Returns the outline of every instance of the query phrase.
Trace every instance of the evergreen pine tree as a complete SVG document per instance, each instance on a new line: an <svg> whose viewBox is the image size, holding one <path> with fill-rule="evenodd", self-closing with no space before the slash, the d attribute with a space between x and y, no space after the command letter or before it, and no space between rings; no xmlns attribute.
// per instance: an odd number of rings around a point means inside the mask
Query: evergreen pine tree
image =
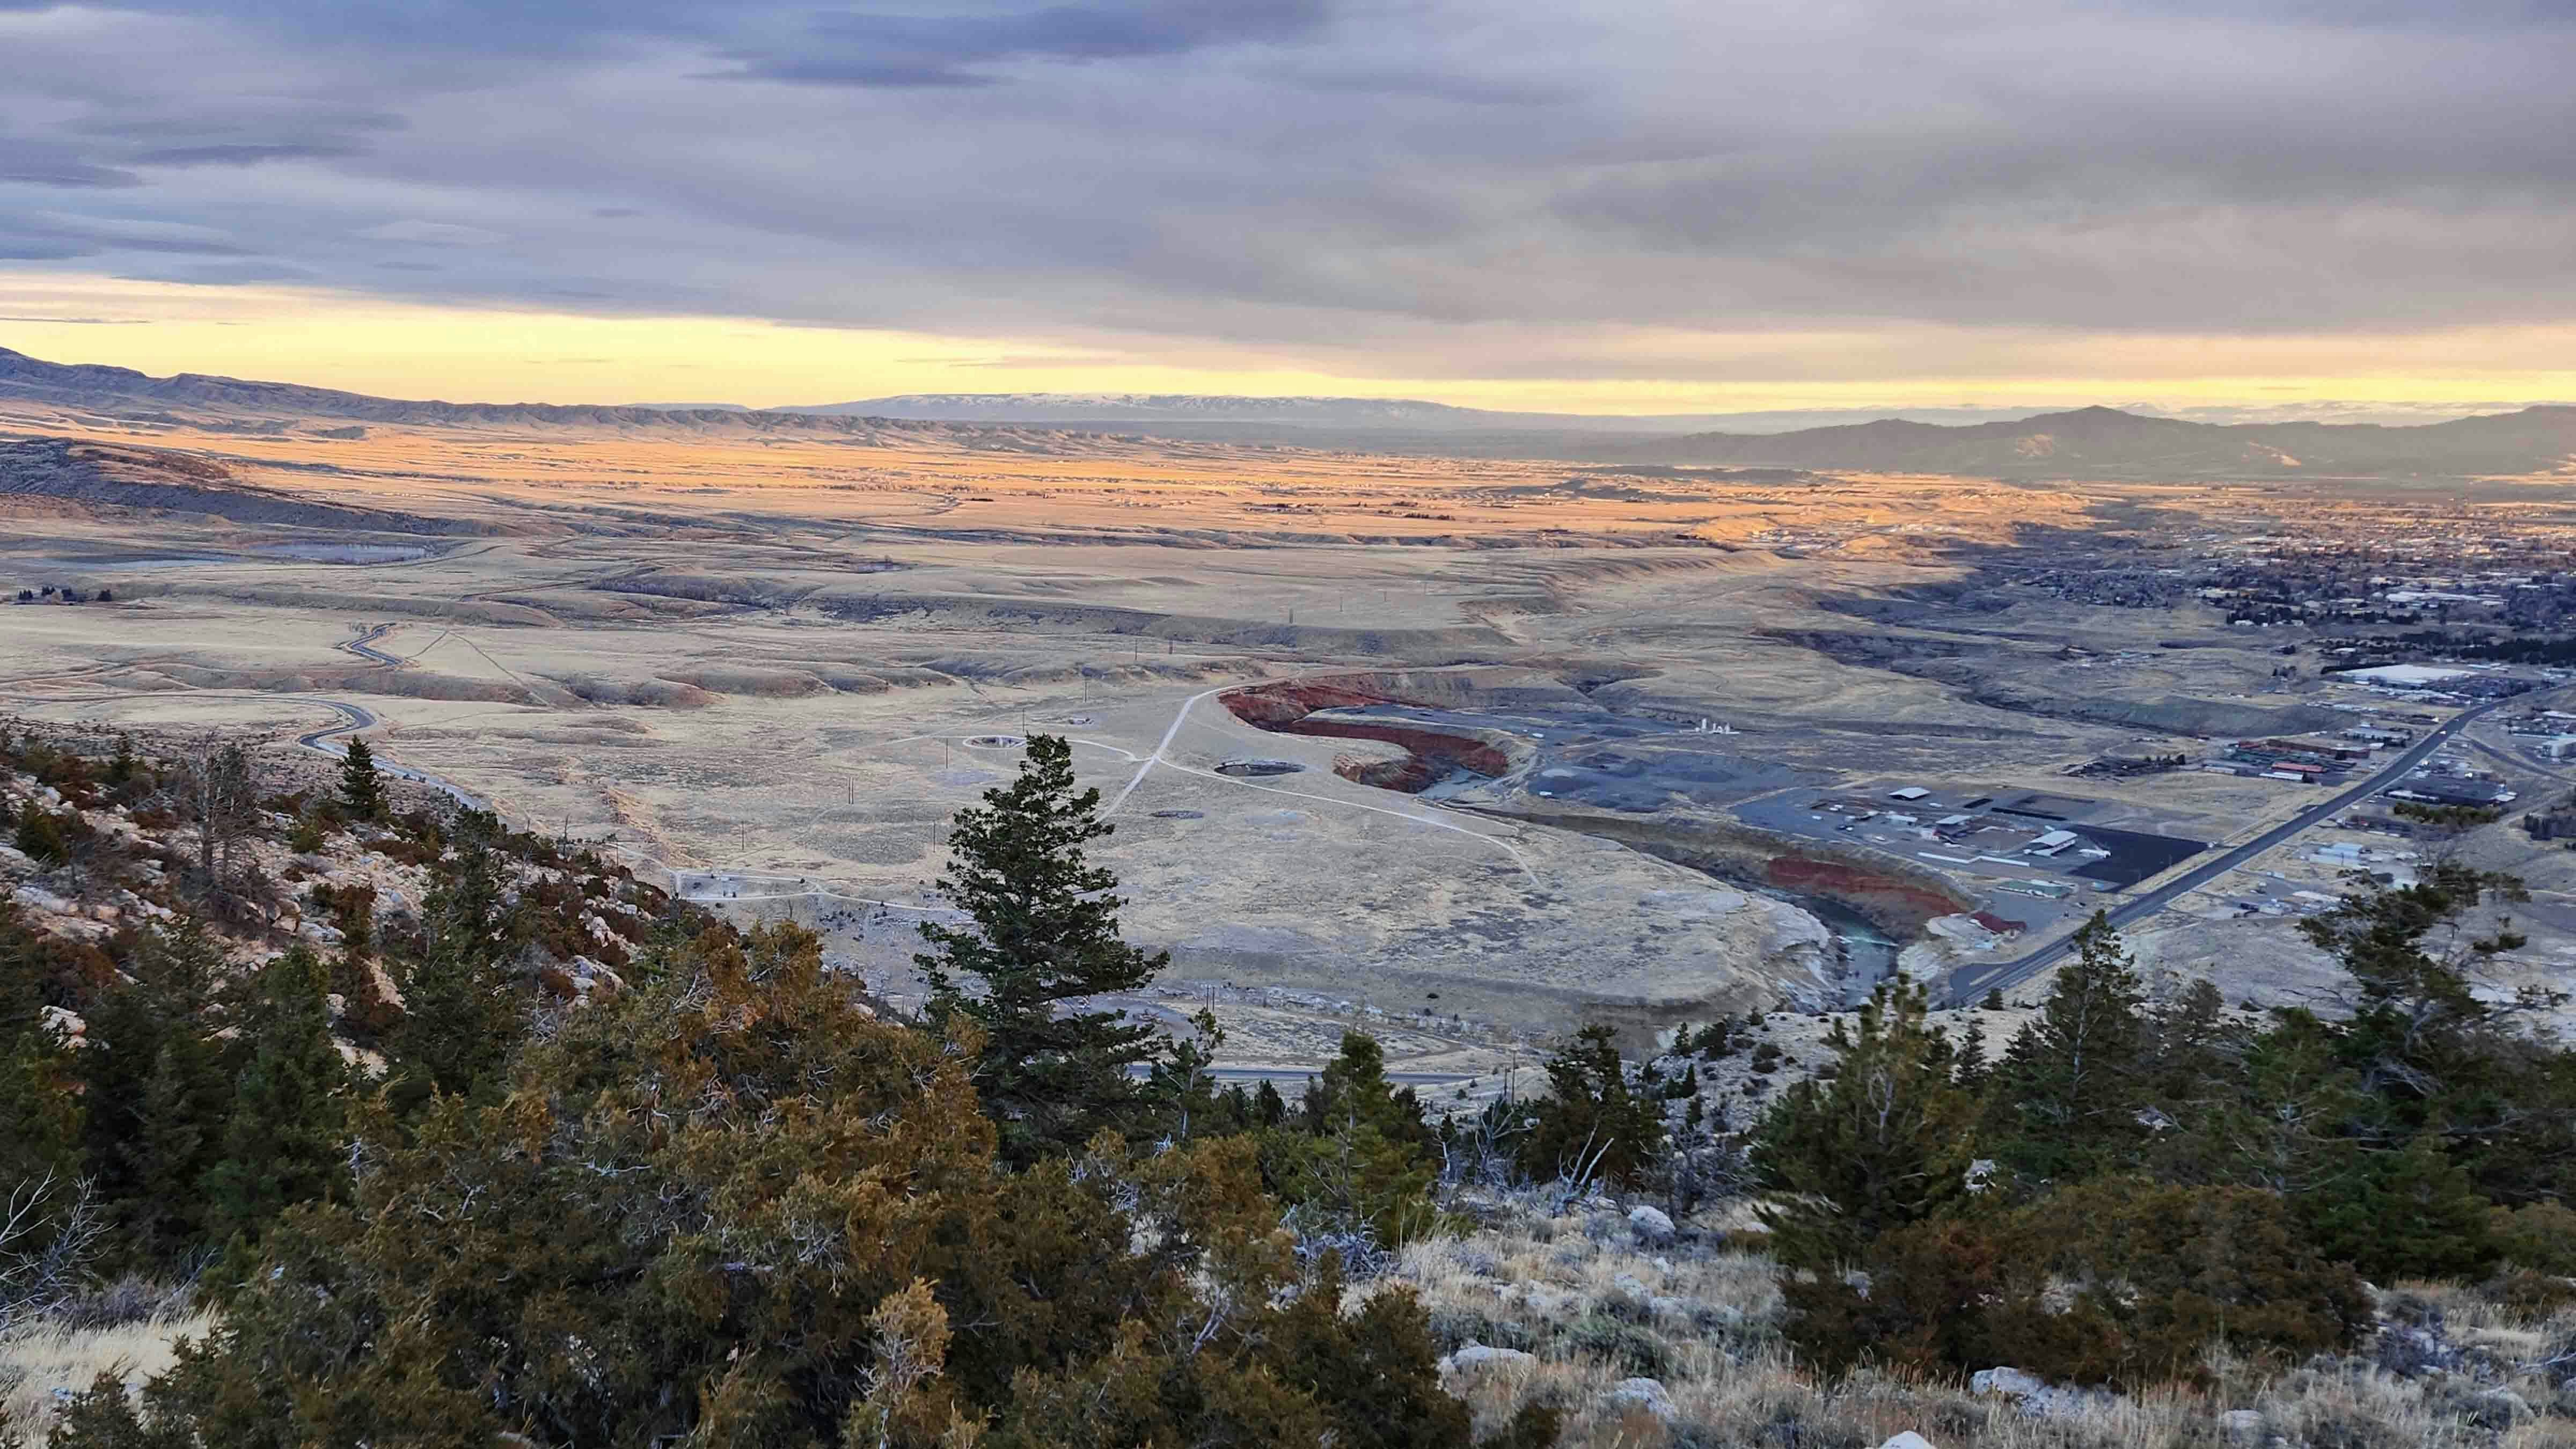
<svg viewBox="0 0 2576 1449"><path fill-rule="evenodd" d="M18 924L15 904L0 896L0 1212L23 1202L33 1208L28 1220L37 1226L10 1246L17 1252L39 1251L50 1242L62 1211L69 1206L82 1175L81 1118L64 1046L45 1020L33 940Z"/></svg>
<svg viewBox="0 0 2576 1449"><path fill-rule="evenodd" d="M343 808L354 820L371 821L379 819L385 809L381 781L370 747L362 737L353 734L347 738L339 783L339 799Z"/></svg>
<svg viewBox="0 0 2576 1449"><path fill-rule="evenodd" d="M2438 1138L2426 1133L2394 1151L2364 1151L2356 1144L2344 1145L2345 1169L2314 1191L2289 1200L2306 1220L2312 1242L2327 1259L2352 1263L2365 1277L2384 1283L2403 1278L2474 1278L2493 1266L2499 1253L2491 1231L2491 1207L2467 1174L2447 1157Z"/></svg>
<svg viewBox="0 0 2576 1449"><path fill-rule="evenodd" d="M1081 1009L1085 997L1142 989L1168 962L1168 953L1148 954L1119 938L1114 873L1090 863L1083 846L1113 832L1099 817L1099 790L1076 791L1069 744L1061 737L1034 735L1014 783L985 792L983 805L958 812L952 837L953 863L940 882L945 895L973 918L963 929L927 922L919 930L938 951L915 956L930 984L932 1019L963 1018L985 1033L976 1084L1001 1131L1004 1157L1020 1164L1078 1148L1095 1133L1137 1124L1141 1095L1129 1069L1152 1059L1157 1031L1118 1012ZM970 994L967 976L982 986Z"/></svg>
<svg viewBox="0 0 2576 1449"><path fill-rule="evenodd" d="M85 1109L89 1168L101 1197L124 1216L137 1206L148 1206L141 1141L147 1129L146 1089L166 1054L174 1071L195 1063L203 1068L192 1100L212 1102L217 1115L229 1094L206 1017L222 960L222 950L193 922L175 931L147 930L124 965L132 984L111 984L85 1006L86 1047L76 1055ZM170 1054L166 1048L182 1041L189 1048Z"/></svg>
<svg viewBox="0 0 2576 1449"><path fill-rule="evenodd" d="M1239 1085L1232 1089L1239 1111L1229 1111L1225 1093L1219 1090L1212 1070L1215 1053L1226 1037L1212 1010L1203 1009L1192 1018L1193 1037L1175 1043L1168 1057L1154 1066L1150 1092L1172 1138L1184 1139L1197 1135L1222 1135L1240 1128L1249 1105Z"/></svg>
<svg viewBox="0 0 2576 1449"><path fill-rule="evenodd" d="M119 732L116 750L104 772L104 780L112 786L121 787L136 779L142 770L142 763L134 751L131 735Z"/></svg>
<svg viewBox="0 0 2576 1449"><path fill-rule="evenodd" d="M509 943L497 868L487 845L478 837L466 837L425 906L426 952L404 976L402 1016L388 1038L396 1104L407 1109L419 1105L433 1093L488 1097L500 1091L511 1056L525 1034L525 1010L503 967Z"/></svg>
<svg viewBox="0 0 2576 1449"><path fill-rule="evenodd" d="M2376 1153L2429 1133L2487 1195L2500 1201L2563 1196L2576 1187L2576 1060L2560 1052L2536 1051L2520 1021L2564 1006L2564 992L2502 981L2489 964L2526 943L2509 919L2471 916L2479 907L2527 898L2518 881L2444 862L2431 866L2414 885L2356 893L2336 909L2300 923L2309 940L2335 955L2352 980L2344 999L2349 1014L2333 1034L2336 1055L2365 1097L2367 1110L2346 1130Z"/></svg>
<svg viewBox="0 0 2576 1449"><path fill-rule="evenodd" d="M219 1236L241 1235L255 1241L286 1206L336 1196L344 1186L350 1071L331 1036L326 1000L327 968L309 949L299 946L261 968L250 983L236 1049L241 1062L220 1156L206 1174L204 1186L211 1229Z"/></svg>
<svg viewBox="0 0 2576 1449"><path fill-rule="evenodd" d="M173 1032L163 1041L143 1086L138 1134L128 1153L128 1172L137 1194L122 1212L136 1254L163 1264L179 1264L208 1239L207 1207L200 1190L225 1139L225 1122L230 1103L221 1075L220 1058L213 1044L193 1032Z"/></svg>
<svg viewBox="0 0 2576 1449"><path fill-rule="evenodd" d="M1663 1154L1666 1134L1660 1095L1639 1090L1628 1081L1612 1029L1598 1025L1585 1027L1546 1061L1551 1096L1534 1106L1532 1128L1517 1153L1523 1171L1536 1178L1607 1182L1630 1189L1638 1185Z"/></svg>
<svg viewBox="0 0 2576 1449"><path fill-rule="evenodd" d="M1983 1020L1971 1018L1959 1049L1956 1079L1962 1089L1972 1093L1983 1093L1992 1077L1992 1067L1988 1059L1988 1045Z"/></svg>
<svg viewBox="0 0 2576 1449"><path fill-rule="evenodd" d="M1253 1097L1252 1119L1255 1126L1274 1127L1280 1125L1288 1116L1288 1109L1284 1099L1270 1080L1264 1077Z"/></svg>
<svg viewBox="0 0 2576 1449"><path fill-rule="evenodd" d="M1921 985L1881 985L1851 1023L1837 1017L1826 1036L1838 1069L1830 1079L1800 1081L1782 1094L1760 1124L1753 1147L1753 1165L1780 1195L1760 1212L1782 1261L1794 1267L1823 1270L1857 1259L1865 1245L1889 1230L1949 1213L1967 1201L1975 1098L1956 1084L1956 1051L1941 1031L1929 1024L1927 998Z"/></svg>
<svg viewBox="0 0 2576 1449"><path fill-rule="evenodd" d="M17 902L8 895L0 895L0 1041L12 1040L18 1033L33 1030L41 1019L42 1008L48 1004L38 940L23 924Z"/></svg>
<svg viewBox="0 0 2576 1449"><path fill-rule="evenodd" d="M1311 1079L1300 1109L1301 1125L1312 1134L1330 1133L1363 1122L1375 1127L1388 1139L1430 1148L1435 1140L1423 1120L1419 1103L1395 1089L1385 1074L1383 1045L1365 1033L1345 1030L1335 1059L1325 1065L1319 1078Z"/></svg>
<svg viewBox="0 0 2576 1449"><path fill-rule="evenodd" d="M123 1153L123 1168L136 1193L135 1208L124 1216L137 1233L139 1250L165 1263L179 1263L204 1243L207 1210L198 1186L216 1162L232 1100L232 1087L224 1072L224 1047L210 1035L208 1019L223 964L222 948L193 923L171 933L156 933L137 957L136 972L144 1000L163 1020L140 1099L136 1139Z"/></svg>
<svg viewBox="0 0 2576 1449"><path fill-rule="evenodd" d="M79 1103L70 1088L64 1050L45 1027L34 1026L0 1036L0 1205L23 1189L44 1202L60 1204L82 1174Z"/></svg>
<svg viewBox="0 0 2576 1449"><path fill-rule="evenodd" d="M69 843L61 821L31 797L23 803L16 826L13 843L16 849L40 866L49 867L66 863L70 856Z"/></svg>
<svg viewBox="0 0 2576 1449"><path fill-rule="evenodd" d="M2207 1104L2224 1094L2238 1077L2245 1034L2227 1020L2224 999L2214 982L2200 977L2151 1014L2152 1098L2160 1110L2177 1122L2192 1121Z"/></svg>
<svg viewBox="0 0 2576 1449"><path fill-rule="evenodd" d="M2150 1038L2141 983L2108 917L2099 912L2075 934L2076 957L2061 968L2039 1013L2017 1033L1993 1074L1986 1134L1996 1158L2030 1181L2071 1181L2131 1162L2142 1147L2146 1130L2138 1119L2152 1094L2147 1072Z"/></svg>
<svg viewBox="0 0 2576 1449"><path fill-rule="evenodd" d="M1438 1215L1430 1197L1437 1140L1423 1120L1419 1102L1392 1087L1384 1074L1382 1046L1365 1033L1345 1032L1337 1056L1309 1086L1291 1130L1270 1133L1263 1142L1263 1173L1278 1196L1300 1209L1303 1228L1326 1233L1365 1228L1375 1243L1392 1245L1415 1238L1435 1225Z"/></svg>
<svg viewBox="0 0 2576 1449"><path fill-rule="evenodd" d="M2337 909L2301 922L2301 930L2313 943L2335 955L2352 981L2342 1054L2407 1135L2431 1126L2449 1132L2486 1124L2441 1120L2461 1106L2476 1111L2473 1099L2512 1053L2505 1025L2518 1013L2561 1003L2542 991L2482 992L2477 978L2482 962L2526 944L2507 919L2486 935L2462 940L2464 915L2490 898L2515 899L2524 896L2518 883L2444 863L2427 870L2419 884L2350 897Z"/></svg>

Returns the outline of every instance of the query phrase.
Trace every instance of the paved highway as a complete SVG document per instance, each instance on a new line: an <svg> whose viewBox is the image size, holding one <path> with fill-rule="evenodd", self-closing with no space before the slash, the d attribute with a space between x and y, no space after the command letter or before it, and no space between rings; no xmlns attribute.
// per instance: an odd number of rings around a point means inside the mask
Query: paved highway
<svg viewBox="0 0 2576 1449"><path fill-rule="evenodd" d="M2500 763L2517 770L2563 784L2576 783L2576 779L2531 760L2517 755L2510 750L2499 748L2482 740L2468 739L2463 741L2472 749L2488 756Z"/></svg>
<svg viewBox="0 0 2576 1449"><path fill-rule="evenodd" d="M354 654L380 664L398 668L408 662L376 649L372 645L392 630L393 624L379 624L370 627L357 638L345 642L341 647Z"/></svg>
<svg viewBox="0 0 2576 1449"><path fill-rule="evenodd" d="M324 741L340 736L373 728L379 722L371 712L362 707L335 700L318 698L313 701L339 713L343 718L341 723L304 733L296 739L299 746L337 757L344 752L341 748L326 748Z"/></svg>
<svg viewBox="0 0 2576 1449"><path fill-rule="evenodd" d="M2376 775L2315 807L2151 891L2108 910L2112 925L2123 926L2154 915L2175 899L2244 864L2290 838L2403 779L2453 735L2503 702L2499 700L2472 708L2436 728ZM1945 984L1943 1004L1962 1007L1996 989L2009 990L2032 979L2071 950L2071 938L2046 945L2016 960L1985 963L1956 971Z"/></svg>
<svg viewBox="0 0 2576 1449"><path fill-rule="evenodd" d="M344 755L345 747L334 747L326 742L339 737L374 728L380 721L364 707L333 699L305 696L314 702L338 712L342 717L341 723L310 731L298 736L297 745L337 759ZM491 803L437 776L379 759L376 766L382 774L421 783L446 794L468 808L487 811L495 808Z"/></svg>

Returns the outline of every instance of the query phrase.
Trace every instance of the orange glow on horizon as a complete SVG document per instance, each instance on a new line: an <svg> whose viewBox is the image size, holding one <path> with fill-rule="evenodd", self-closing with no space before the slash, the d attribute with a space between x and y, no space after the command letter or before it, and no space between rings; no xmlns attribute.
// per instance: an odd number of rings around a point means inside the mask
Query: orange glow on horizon
<svg viewBox="0 0 2576 1449"><path fill-rule="evenodd" d="M303 288L190 286L32 272L0 272L0 345L51 361L108 363L154 374L206 372L400 397L494 402L815 404L902 393L1064 391L1407 397L1492 409L1608 413L1725 412L1771 409L1971 406L2039 408L2097 403L2177 406L2329 401L2471 407L2576 397L2576 326L2471 327L2374 336L2147 336L1910 325L1732 335L1628 329L1577 337L1586 357L1615 357L1620 376L1502 377L1453 373L1450 359L1517 355L1511 339L1477 334L1448 352L1394 346L1341 358L1160 339L1022 339L825 328L719 316L625 317L429 306ZM1567 339L1535 329L1516 336L1531 347ZM1722 360L1743 356L1739 377Z"/></svg>

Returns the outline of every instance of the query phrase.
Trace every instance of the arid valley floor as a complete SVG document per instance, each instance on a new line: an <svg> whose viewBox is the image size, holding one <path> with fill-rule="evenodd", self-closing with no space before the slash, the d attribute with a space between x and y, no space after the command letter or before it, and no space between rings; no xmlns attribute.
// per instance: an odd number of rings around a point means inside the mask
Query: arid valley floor
<svg viewBox="0 0 2576 1449"><path fill-rule="evenodd" d="M950 814L1011 773L1026 732L1065 734L1111 813L1130 935L1175 955L1158 1012L1218 1008L1238 1067L1303 1070L1352 1019L1372 1022L1399 1068L1430 1084L1489 1079L1538 1037L1597 1016L1639 1029L1755 1007L1840 1005L1891 956L1963 998L2101 908L2142 905L2126 927L2148 962L2221 980L2231 999L2286 1000L2326 980L2296 932L2299 892L2332 891L2340 869L2454 850L2525 874L2532 936L2507 975L2563 978L2576 947L2576 858L2501 821L2439 844L2354 833L2359 803L2159 902L2140 899L2313 809L2344 788L2198 768L2230 742L2399 719L2428 732L2463 709L2321 675L2313 627L2249 628L2206 597L2132 608L2045 583L2069 549L2235 549L2268 536L2475 528L2563 544L2570 485L2105 484L1421 458L934 424L782 429L508 422L347 426L85 416L22 402L0 419L18 484L0 495L0 583L33 599L0 615L0 712L70 725L252 735L276 749L355 719L385 759L487 800L519 823L612 845L701 900L823 924L836 960L901 998ZM2534 809L2576 782L2504 729L2562 698L2561 675L2534 673L2525 692L2444 742ZM2188 857L2115 868L2136 841L2191 845ZM2059 859L2048 826L2093 831Z"/></svg>

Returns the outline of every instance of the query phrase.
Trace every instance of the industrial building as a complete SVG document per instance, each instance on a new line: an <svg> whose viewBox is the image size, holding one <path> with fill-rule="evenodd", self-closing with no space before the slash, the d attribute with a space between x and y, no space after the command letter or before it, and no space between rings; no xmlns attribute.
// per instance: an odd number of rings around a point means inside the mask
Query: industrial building
<svg viewBox="0 0 2576 1449"><path fill-rule="evenodd" d="M2509 801L2514 794L2498 782L2454 777L2426 777L2410 779L2385 793L2395 798L2416 800L2441 805L2492 806Z"/></svg>

